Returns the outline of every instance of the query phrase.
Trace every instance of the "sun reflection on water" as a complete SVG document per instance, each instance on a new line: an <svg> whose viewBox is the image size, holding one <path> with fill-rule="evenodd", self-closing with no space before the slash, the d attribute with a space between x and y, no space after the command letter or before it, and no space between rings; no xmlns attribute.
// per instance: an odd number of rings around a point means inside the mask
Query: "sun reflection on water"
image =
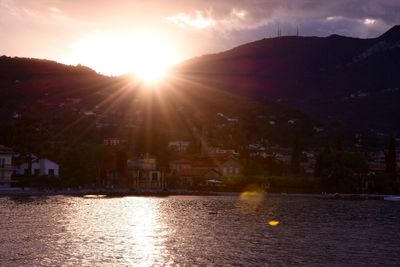
<svg viewBox="0 0 400 267"><path fill-rule="evenodd" d="M135 197L110 198L53 196L49 197L11 198L0 198L2 210L3 223L0 229L0 266L11 266L216 266L264 266L268 265L303 266L315 265L319 266L330 265L363 265L389 266L398 261L399 250L397 246L389 246L399 242L395 234L399 226L400 209L384 201L328 201L324 199L306 197L268 196L255 208L236 196L180 196L164 198ZM348 253L351 249L357 247L357 253ZM330 252L327 247L341 248ZM209 214L210 211L218 211L217 214ZM375 244L390 244L381 247ZM343 224L343 218L350 223ZM387 211L383 217L381 210Z"/></svg>
<svg viewBox="0 0 400 267"><path fill-rule="evenodd" d="M131 221L130 229L132 232L132 244L135 250L134 253L134 259L131 259L129 255L123 255L127 262L136 266L151 266L155 264L159 261L162 254L163 244L163 239L159 236L161 227L158 218L158 205L159 203L153 200L145 199L135 199L136 202L126 215ZM138 259L140 263L138 265Z"/></svg>
<svg viewBox="0 0 400 267"><path fill-rule="evenodd" d="M152 266L162 264L167 256L165 242L167 235L166 228L163 224L160 214L159 207L161 201L157 199L133 197L121 198L85 198L76 201L69 209L65 211L65 218L61 221L65 222L63 234L58 237L58 245L63 248L64 253L71 255L69 260L75 259L81 265L85 265L89 263L98 263L102 265L117 262L122 266ZM73 235L70 233L79 233L79 236ZM94 252L89 254L86 252Z"/></svg>

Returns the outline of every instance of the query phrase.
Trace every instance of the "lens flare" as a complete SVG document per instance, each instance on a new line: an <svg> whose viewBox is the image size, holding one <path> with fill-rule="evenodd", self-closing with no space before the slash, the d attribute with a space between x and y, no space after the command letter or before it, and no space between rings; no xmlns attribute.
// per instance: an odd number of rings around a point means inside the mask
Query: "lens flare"
<svg viewBox="0 0 400 267"><path fill-rule="evenodd" d="M265 193L262 189L262 188L257 185L249 185L251 186L247 186L244 191L240 194L240 200L245 203L246 203L250 206L256 206L260 205L263 201L264 199Z"/></svg>
<svg viewBox="0 0 400 267"><path fill-rule="evenodd" d="M274 227L279 225L281 223L279 221L275 220L272 220L268 221L268 223L269 225Z"/></svg>

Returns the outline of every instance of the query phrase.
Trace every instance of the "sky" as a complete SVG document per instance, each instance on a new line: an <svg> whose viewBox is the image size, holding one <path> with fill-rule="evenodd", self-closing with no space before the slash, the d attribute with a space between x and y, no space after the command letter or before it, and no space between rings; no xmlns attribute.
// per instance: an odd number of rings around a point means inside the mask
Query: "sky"
<svg viewBox="0 0 400 267"><path fill-rule="evenodd" d="M146 64L160 65L160 69L186 59L204 54L220 52L244 43L275 36L279 27L283 35L295 35L298 27L301 36L327 36L335 34L365 38L376 37L400 22L400 0L394 0L239 0L168 0L160 1L104 0L0 0L0 55L41 58L49 59L68 64L82 64L93 68L100 73L116 75L132 70L137 71Z"/></svg>

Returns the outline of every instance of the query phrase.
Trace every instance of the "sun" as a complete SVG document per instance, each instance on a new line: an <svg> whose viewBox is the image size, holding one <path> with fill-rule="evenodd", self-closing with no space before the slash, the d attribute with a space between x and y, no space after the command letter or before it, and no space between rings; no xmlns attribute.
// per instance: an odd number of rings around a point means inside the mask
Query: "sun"
<svg viewBox="0 0 400 267"><path fill-rule="evenodd" d="M168 70L176 61L176 57L171 47L166 41L150 36L141 36L132 46L133 51L130 51L131 57L130 67L132 72L134 76L146 82L155 82L161 79L167 75Z"/></svg>
<svg viewBox="0 0 400 267"><path fill-rule="evenodd" d="M66 63L73 64L80 64L88 66L105 75L119 75L127 73L131 73L137 79L147 82L155 83L165 77L168 73L169 68L180 61L178 54L174 46L164 37L148 33L127 33L119 35L99 32L89 35L82 38L72 45L72 52Z"/></svg>
<svg viewBox="0 0 400 267"><path fill-rule="evenodd" d="M163 66L152 65L150 63L148 67L143 65L135 70L132 71L133 76L145 82L149 82L153 83L158 81L165 77L167 73L167 68Z"/></svg>

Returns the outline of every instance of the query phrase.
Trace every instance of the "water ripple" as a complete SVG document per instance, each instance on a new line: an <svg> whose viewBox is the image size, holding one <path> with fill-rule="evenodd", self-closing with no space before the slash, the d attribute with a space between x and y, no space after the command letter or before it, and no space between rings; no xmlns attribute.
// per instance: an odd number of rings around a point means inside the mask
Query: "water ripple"
<svg viewBox="0 0 400 267"><path fill-rule="evenodd" d="M352 201L283 197L268 197L255 204L238 196L212 197L181 196L162 198L129 197L121 198L86 198L56 196L50 197L0 198L0 266L135 266L196 265L235 265L239 266L282 265L357 265L394 266L400 264L400 207L397 203L382 201Z"/></svg>

